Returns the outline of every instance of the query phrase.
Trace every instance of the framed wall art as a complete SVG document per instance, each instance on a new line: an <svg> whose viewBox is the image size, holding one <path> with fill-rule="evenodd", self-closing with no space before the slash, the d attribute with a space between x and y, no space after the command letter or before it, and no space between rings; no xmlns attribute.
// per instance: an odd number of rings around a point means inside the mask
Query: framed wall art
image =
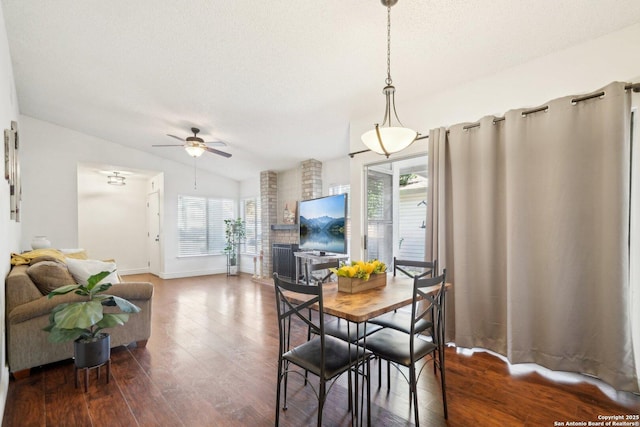
<svg viewBox="0 0 640 427"><path fill-rule="evenodd" d="M11 129L5 129L4 132L4 176L7 181L10 181L11 175L11 168L13 156L12 152L14 145L14 140L13 133Z"/></svg>
<svg viewBox="0 0 640 427"><path fill-rule="evenodd" d="M10 219L20 222L21 183L20 177L19 148L18 125L16 121L11 121L11 129L5 129L4 134L4 147L5 159L4 163L5 174L5 178L8 182L10 191Z"/></svg>

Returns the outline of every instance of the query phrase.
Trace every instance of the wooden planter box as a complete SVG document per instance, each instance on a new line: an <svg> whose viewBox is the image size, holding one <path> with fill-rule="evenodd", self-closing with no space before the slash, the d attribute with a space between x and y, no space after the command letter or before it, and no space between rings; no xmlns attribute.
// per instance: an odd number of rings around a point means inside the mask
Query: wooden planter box
<svg viewBox="0 0 640 427"><path fill-rule="evenodd" d="M365 281L361 279L356 278L338 277L338 290L342 292L355 293L366 290L378 287L386 286L387 280L387 274L386 273L382 274L371 274L369 280Z"/></svg>

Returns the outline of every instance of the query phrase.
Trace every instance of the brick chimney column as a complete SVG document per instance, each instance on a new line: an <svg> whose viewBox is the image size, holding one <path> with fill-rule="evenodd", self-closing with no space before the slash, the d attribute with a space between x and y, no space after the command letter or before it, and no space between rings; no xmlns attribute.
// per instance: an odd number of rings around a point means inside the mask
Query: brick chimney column
<svg viewBox="0 0 640 427"><path fill-rule="evenodd" d="M263 265L262 270L264 275L271 277L272 271L272 245L274 242L274 234L271 229L271 224L276 224L277 218L277 173L272 171L263 171L260 175L261 209L262 244L263 258Z"/></svg>
<svg viewBox="0 0 640 427"><path fill-rule="evenodd" d="M322 163L319 161L314 159L310 159L302 162L302 196L303 200L307 200L320 197L322 196Z"/></svg>

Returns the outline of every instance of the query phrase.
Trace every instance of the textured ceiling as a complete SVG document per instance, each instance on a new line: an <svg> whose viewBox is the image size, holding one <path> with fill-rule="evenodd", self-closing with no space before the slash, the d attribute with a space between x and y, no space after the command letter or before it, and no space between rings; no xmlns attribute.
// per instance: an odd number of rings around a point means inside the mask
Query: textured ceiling
<svg viewBox="0 0 640 427"><path fill-rule="evenodd" d="M372 122L379 121L383 112L382 88L386 71L386 10L378 0L194 0L82 1L2 0L21 113L101 138L191 165L191 160L181 148L151 148L152 144L175 143L166 133L187 137L191 126L201 127L204 140L226 140L232 159L206 154L198 160L198 167L240 180L256 176L259 171L288 169L309 158L328 160L348 154L349 120L370 114ZM401 0L392 9L392 76L399 89L397 98L433 93L621 29L640 21L640 0Z"/></svg>

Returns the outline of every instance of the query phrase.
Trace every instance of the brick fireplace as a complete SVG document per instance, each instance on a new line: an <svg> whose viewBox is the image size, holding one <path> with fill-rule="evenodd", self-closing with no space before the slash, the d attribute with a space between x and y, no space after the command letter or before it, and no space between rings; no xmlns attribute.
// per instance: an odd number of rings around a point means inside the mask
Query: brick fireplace
<svg viewBox="0 0 640 427"><path fill-rule="evenodd" d="M262 229L263 273L267 278L271 277L273 270L273 244L280 244L290 245L299 243L298 226L283 226L283 212L285 200L307 200L322 196L322 163L314 158L301 162L300 171L285 172L280 174L273 171L263 171L260 175L260 186Z"/></svg>

